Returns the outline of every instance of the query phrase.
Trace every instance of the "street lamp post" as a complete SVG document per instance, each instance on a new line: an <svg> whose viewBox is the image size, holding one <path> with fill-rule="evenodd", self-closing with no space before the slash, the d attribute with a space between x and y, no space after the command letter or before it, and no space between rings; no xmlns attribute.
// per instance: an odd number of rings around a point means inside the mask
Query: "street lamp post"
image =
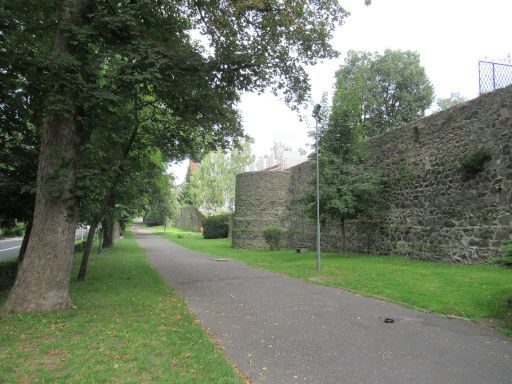
<svg viewBox="0 0 512 384"><path fill-rule="evenodd" d="M316 150L316 218L317 240L317 270L320 271L321 270L320 231L320 204L319 181L319 139L318 124L321 119L320 113L321 105L317 103L313 110L313 116L315 120L315 128Z"/></svg>

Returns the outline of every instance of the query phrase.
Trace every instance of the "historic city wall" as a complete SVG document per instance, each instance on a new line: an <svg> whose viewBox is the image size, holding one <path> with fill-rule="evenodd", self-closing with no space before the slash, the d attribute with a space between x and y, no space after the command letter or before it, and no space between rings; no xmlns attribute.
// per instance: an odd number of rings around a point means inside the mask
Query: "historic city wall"
<svg viewBox="0 0 512 384"><path fill-rule="evenodd" d="M193 231L200 232L202 227L202 222L205 217L196 207L192 206L185 206L180 209L180 215L176 223L177 228L187 229Z"/></svg>
<svg viewBox="0 0 512 384"><path fill-rule="evenodd" d="M503 244L512 237L512 86L482 96L373 138L368 143L369 165L381 168L387 176L388 184L385 196L385 208L378 217L355 220L346 222L347 250L355 252L404 255L414 258L468 263L484 261L493 256L500 254ZM314 250L316 241L314 222L308 218L300 201L308 188L312 188L313 172L309 163L304 163L283 172L256 172L239 175L237 179L237 195L233 234L233 247L266 247L260 233L267 225L280 224L287 232L286 245L290 247L308 247ZM491 154L480 172L472 175L460 165L461 155L473 153L483 147ZM339 223L329 222L322 227L322 249L336 251L341 250L341 236ZM268 180L273 181L270 189Z"/></svg>
<svg viewBox="0 0 512 384"><path fill-rule="evenodd" d="M232 239L234 247L245 248L261 248L266 246L262 234L263 229L272 225L276 225L286 228L289 217L290 181L290 172L286 171L275 171L271 172L261 171L259 172L248 172L237 175L236 181L235 212L233 219Z"/></svg>

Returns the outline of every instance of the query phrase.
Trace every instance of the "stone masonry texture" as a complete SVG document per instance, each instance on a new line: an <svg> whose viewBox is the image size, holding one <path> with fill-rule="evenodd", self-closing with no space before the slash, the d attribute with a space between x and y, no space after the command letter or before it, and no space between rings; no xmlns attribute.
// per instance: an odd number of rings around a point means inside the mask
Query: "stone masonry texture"
<svg viewBox="0 0 512 384"><path fill-rule="evenodd" d="M204 216L196 207L192 206L187 206L180 209L180 216L177 221L176 225L178 228L187 229L193 231L200 232L202 227L202 223Z"/></svg>
<svg viewBox="0 0 512 384"><path fill-rule="evenodd" d="M346 222L347 252L403 255L417 259L468 263L483 262L502 253L503 244L512 239L512 86L485 95L372 138L368 143L368 165L381 168L387 177L388 183L385 194L385 208L378 217L361 218ZM314 172L310 163L306 162L284 171L275 172L269 171L244 173L237 176L236 206L233 231L233 246L244 248L267 248L261 234L262 229L270 225L281 225L286 231L286 246L294 248L304 247L314 249L316 238L314 221L307 216L300 200L309 189L313 188ZM321 240L323 251L337 251L341 250L341 234L339 222L332 221L323 224ZM461 156L474 152L483 147L491 154L480 172L472 175L460 163Z"/></svg>

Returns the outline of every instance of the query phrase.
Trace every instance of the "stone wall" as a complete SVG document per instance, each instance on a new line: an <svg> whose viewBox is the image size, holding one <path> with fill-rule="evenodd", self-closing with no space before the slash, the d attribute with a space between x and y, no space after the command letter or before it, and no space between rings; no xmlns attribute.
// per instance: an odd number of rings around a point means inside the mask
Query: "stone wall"
<svg viewBox="0 0 512 384"><path fill-rule="evenodd" d="M508 87L467 102L373 138L368 143L370 165L383 168L388 177L389 183L385 197L386 207L380 218L352 220L346 224L347 250L355 252L406 255L412 258L470 263L482 261L499 254L504 243L512 237L512 87ZM282 183L289 179L273 209L267 208L264 215L254 208L251 212L252 220L259 221L258 229L273 221L281 223L288 232L287 245L291 247L309 247L313 249L316 240L314 223L306 215L300 200L307 188L312 188L313 171L307 162L288 170L286 177L280 176ZM492 158L484 164L484 170L474 175L465 172L459 161L462 154L474 152L482 145L489 149ZM272 178L273 172L259 172L258 176L248 178L242 174L237 181L237 188L253 191L251 197L256 201L268 199L270 194L258 180ZM322 249L334 251L342 248L339 223L329 222L322 229ZM247 232L243 242L233 242L234 246L264 246L260 242L250 240ZM243 212L248 202L240 206L237 198L235 216L248 217L249 212ZM233 237L237 236L238 229L235 221Z"/></svg>
<svg viewBox="0 0 512 384"><path fill-rule="evenodd" d="M180 209L180 216L177 221L176 225L178 228L187 229L193 231L200 232L202 227L202 222L205 217L196 207L192 206L187 206Z"/></svg>
<svg viewBox="0 0 512 384"><path fill-rule="evenodd" d="M289 217L289 203L290 195L289 191L290 177L290 172L284 171L264 172L248 172L237 175L236 182L236 207L233 219L232 241L233 247L246 248L260 248L267 247L261 232L270 225L278 225L282 227L287 227L287 221Z"/></svg>

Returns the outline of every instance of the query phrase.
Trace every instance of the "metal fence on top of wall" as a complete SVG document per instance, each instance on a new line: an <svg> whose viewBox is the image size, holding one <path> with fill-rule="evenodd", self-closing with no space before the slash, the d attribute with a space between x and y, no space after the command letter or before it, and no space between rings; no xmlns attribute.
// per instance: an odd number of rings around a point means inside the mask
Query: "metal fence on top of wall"
<svg viewBox="0 0 512 384"><path fill-rule="evenodd" d="M479 79L479 91L480 95L501 88L505 87L512 84L512 64L501 63L485 61L478 61Z"/></svg>

